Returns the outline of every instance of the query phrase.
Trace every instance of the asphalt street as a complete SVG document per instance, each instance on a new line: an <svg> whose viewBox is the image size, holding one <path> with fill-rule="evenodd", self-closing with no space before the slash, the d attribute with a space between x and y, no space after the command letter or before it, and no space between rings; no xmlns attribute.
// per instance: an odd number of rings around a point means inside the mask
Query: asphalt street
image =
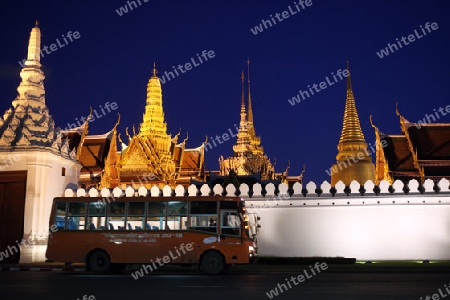
<svg viewBox="0 0 450 300"><path fill-rule="evenodd" d="M439 289L445 294L444 284L450 284L450 273L443 272L435 273L426 272L402 273L392 273L378 272L374 273L348 272L328 272L324 271L301 282L297 280L292 281L292 277L296 278L303 273L299 272L269 272L262 274L231 274L215 276L210 276L195 274L150 274L135 280L130 273L119 275L95 275L83 272L53 272L0 272L0 299L24 299L43 300L62 299L69 300L84 299L88 300L101 299L206 299L210 300L251 299L381 299L417 299L439 293ZM278 290L278 296L273 293L275 288L282 287L283 293Z"/></svg>

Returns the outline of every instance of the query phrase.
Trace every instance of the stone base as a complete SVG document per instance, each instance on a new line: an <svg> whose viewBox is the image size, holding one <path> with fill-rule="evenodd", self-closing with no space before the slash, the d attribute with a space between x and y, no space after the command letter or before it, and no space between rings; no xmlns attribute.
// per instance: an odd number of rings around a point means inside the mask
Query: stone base
<svg viewBox="0 0 450 300"><path fill-rule="evenodd" d="M20 262L18 263L26 263L45 262L46 260L45 254L47 247L47 245L31 245L29 246L24 246L26 247L21 246L20 253Z"/></svg>

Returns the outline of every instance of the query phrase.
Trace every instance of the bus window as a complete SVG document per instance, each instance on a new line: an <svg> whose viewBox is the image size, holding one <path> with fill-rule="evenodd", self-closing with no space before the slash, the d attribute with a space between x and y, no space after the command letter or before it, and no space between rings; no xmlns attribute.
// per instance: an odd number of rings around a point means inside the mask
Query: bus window
<svg viewBox="0 0 450 300"><path fill-rule="evenodd" d="M129 202L128 205L127 225L127 229L130 230L143 230L144 221L145 217L145 202Z"/></svg>
<svg viewBox="0 0 450 300"><path fill-rule="evenodd" d="M240 231L240 226L241 224L239 216L237 212L235 211L222 211L221 220L221 234L232 235L240 236L241 232Z"/></svg>
<svg viewBox="0 0 450 300"><path fill-rule="evenodd" d="M237 202L235 201L220 201L220 209L232 209L237 210L238 206Z"/></svg>
<svg viewBox="0 0 450 300"><path fill-rule="evenodd" d="M66 228L65 224L66 216L66 203L64 203L58 202L56 205L56 212L55 225L56 225L58 230L61 230Z"/></svg>
<svg viewBox="0 0 450 300"><path fill-rule="evenodd" d="M187 202L185 201L171 201L173 202L168 202L168 216L166 230L182 230L186 229L187 219Z"/></svg>
<svg viewBox="0 0 450 300"><path fill-rule="evenodd" d="M106 214L106 204L104 203L93 202L88 204L89 205L88 212L88 216L86 224L87 224L86 229L89 230L105 230Z"/></svg>
<svg viewBox="0 0 450 300"><path fill-rule="evenodd" d="M107 206L109 207L108 216L108 228L111 230L125 230L125 203L123 202L112 202Z"/></svg>
<svg viewBox="0 0 450 300"><path fill-rule="evenodd" d="M74 202L72 203L68 203L69 207L68 212L68 221L67 229L72 230L84 230L86 222L85 223L86 203L82 202Z"/></svg>
<svg viewBox="0 0 450 300"><path fill-rule="evenodd" d="M204 231L213 232L217 233L217 201L193 201L191 203L190 212L189 229L196 230Z"/></svg>
<svg viewBox="0 0 450 300"><path fill-rule="evenodd" d="M167 202L148 202L147 213L147 219L146 228L144 229L151 230L163 230L165 226L166 203Z"/></svg>

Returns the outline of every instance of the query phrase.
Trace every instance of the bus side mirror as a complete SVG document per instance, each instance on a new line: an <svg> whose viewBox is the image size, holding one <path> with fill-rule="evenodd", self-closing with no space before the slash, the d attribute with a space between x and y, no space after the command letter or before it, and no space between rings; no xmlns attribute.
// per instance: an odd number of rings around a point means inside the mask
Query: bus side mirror
<svg viewBox="0 0 450 300"><path fill-rule="evenodd" d="M257 219L258 221L262 219L258 216Z"/></svg>

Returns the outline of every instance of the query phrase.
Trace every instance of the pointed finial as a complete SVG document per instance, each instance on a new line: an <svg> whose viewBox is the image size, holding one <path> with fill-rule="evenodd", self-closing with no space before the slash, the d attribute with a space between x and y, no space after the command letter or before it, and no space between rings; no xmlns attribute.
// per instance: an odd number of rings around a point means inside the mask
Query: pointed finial
<svg viewBox="0 0 450 300"><path fill-rule="evenodd" d="M114 127L114 129L115 131L117 127L120 123L120 120L121 116L119 112L118 114L118 119Z"/></svg>
<svg viewBox="0 0 450 300"><path fill-rule="evenodd" d="M156 69L156 62L154 62L153 76L156 77L157 70Z"/></svg>
<svg viewBox="0 0 450 300"><path fill-rule="evenodd" d="M250 62L249 58L247 58L248 72L248 83L250 83Z"/></svg>
<svg viewBox="0 0 450 300"><path fill-rule="evenodd" d="M93 118L93 114L91 113L93 113L93 109L91 105L90 107L90 112L88 116L86 121L88 121L92 119Z"/></svg>
<svg viewBox="0 0 450 300"><path fill-rule="evenodd" d="M253 123L253 118L252 105L251 96L250 79L250 61L248 57L247 59L248 77L248 112L248 116L247 118L249 122Z"/></svg>
<svg viewBox="0 0 450 300"><path fill-rule="evenodd" d="M351 81L350 68L350 63L348 59L347 61L347 69L349 76L348 74L347 81L347 91L351 91L352 89Z"/></svg>
<svg viewBox="0 0 450 300"><path fill-rule="evenodd" d="M36 27L40 26L39 25L38 19L37 21L36 19L35 26Z"/></svg>
<svg viewBox="0 0 450 300"><path fill-rule="evenodd" d="M241 96L241 113L245 113L246 112L245 103L245 93L244 80L245 78L244 73L242 70L241 77L242 86L241 89L242 89Z"/></svg>

